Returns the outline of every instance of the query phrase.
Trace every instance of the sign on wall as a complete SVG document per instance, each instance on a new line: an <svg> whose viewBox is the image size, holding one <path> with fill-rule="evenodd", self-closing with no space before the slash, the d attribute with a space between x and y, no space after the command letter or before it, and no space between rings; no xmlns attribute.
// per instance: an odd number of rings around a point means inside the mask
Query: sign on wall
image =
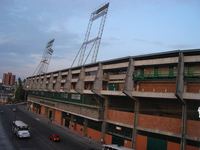
<svg viewBox="0 0 200 150"><path fill-rule="evenodd" d="M81 95L79 94L72 94L71 97L71 99L80 100L81 99Z"/></svg>

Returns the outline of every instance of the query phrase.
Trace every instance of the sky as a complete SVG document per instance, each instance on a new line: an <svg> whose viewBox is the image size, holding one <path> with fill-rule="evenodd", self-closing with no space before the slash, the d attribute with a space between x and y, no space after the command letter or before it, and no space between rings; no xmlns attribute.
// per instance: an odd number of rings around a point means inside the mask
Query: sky
<svg viewBox="0 0 200 150"><path fill-rule="evenodd" d="M50 39L55 38L54 47L53 45L54 52L49 67L49 71L54 71L62 69L69 68L78 51L82 44L89 20L90 14L102 4L106 2L110 2L110 4L99 51L97 61L107 60L122 57L168 51L180 49L180 50L189 49L196 49L200 48L200 0L112 0L108 1L104 0L31 0L0 0L0 79L5 72L11 72L18 77L25 78L32 75L37 66L41 60L43 52L47 43ZM98 29L98 23L93 26L92 31L94 35Z"/></svg>

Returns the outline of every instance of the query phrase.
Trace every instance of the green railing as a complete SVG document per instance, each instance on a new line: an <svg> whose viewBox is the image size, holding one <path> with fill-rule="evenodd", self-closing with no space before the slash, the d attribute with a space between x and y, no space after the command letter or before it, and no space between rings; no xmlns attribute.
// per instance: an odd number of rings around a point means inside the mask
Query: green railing
<svg viewBox="0 0 200 150"><path fill-rule="evenodd" d="M172 79L176 78L176 75L174 74L169 74L171 73L167 74L157 73L155 74L145 74L133 75L133 80L150 80L165 79Z"/></svg>
<svg viewBox="0 0 200 150"><path fill-rule="evenodd" d="M156 67L148 74L145 74L144 71L144 69L139 69L135 71L135 74L133 74L133 80L137 81L138 80L157 80L162 79L160 80L165 79L175 79L177 74L177 71L172 68L174 67L169 67L169 70L168 71L164 73L158 70L160 69ZM184 78L188 80L199 80L200 78L200 71L197 71L199 70L194 68L196 67L185 67L184 72Z"/></svg>
<svg viewBox="0 0 200 150"><path fill-rule="evenodd" d="M185 68L184 75L186 79L200 79L200 72L198 66L186 66Z"/></svg>
<svg viewBox="0 0 200 150"><path fill-rule="evenodd" d="M84 95L68 93L61 92L57 92L41 91L30 91L29 90L28 95L32 96L36 96L42 98L46 100L53 101L58 101L68 103L72 103L82 105L86 105L97 106L97 102L94 98L93 95Z"/></svg>
<svg viewBox="0 0 200 150"><path fill-rule="evenodd" d="M185 72L184 77L186 80L200 80L200 73L197 73Z"/></svg>
<svg viewBox="0 0 200 150"><path fill-rule="evenodd" d="M144 72L144 68L138 69L136 69L134 74L133 75L133 80L151 80L166 79L172 79L176 78L176 69L174 69L174 66L169 66L168 71L165 72L161 71L159 67L157 66L155 66L148 74Z"/></svg>

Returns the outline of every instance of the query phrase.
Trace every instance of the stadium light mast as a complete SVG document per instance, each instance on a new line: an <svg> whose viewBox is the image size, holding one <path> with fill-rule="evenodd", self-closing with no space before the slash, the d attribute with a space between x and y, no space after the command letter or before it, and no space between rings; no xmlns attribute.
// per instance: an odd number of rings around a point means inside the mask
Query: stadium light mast
<svg viewBox="0 0 200 150"><path fill-rule="evenodd" d="M94 11L91 14L88 25L85 35L84 41L81 46L77 54L72 63L71 68L77 61L77 65L80 66L85 64L89 57L90 55L91 57L91 63L97 62L96 61L97 57L101 40L105 23L108 10L109 4L110 3L105 3L107 4L104 4ZM97 19L101 19L100 22L98 29L97 35L93 38L90 38L91 28L92 30L92 25L94 21L99 20ZM88 45L90 45L90 47L88 50Z"/></svg>
<svg viewBox="0 0 200 150"><path fill-rule="evenodd" d="M53 39L49 41L46 46L44 50L42 58L39 64L35 70L33 74L34 75L39 75L47 72L50 61L54 50L52 48L53 44L55 40L56 39Z"/></svg>

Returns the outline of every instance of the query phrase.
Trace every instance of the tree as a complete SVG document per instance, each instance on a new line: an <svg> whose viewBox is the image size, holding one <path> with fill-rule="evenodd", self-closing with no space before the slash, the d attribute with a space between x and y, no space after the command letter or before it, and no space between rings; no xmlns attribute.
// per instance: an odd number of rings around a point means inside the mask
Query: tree
<svg viewBox="0 0 200 150"><path fill-rule="evenodd" d="M25 90L23 88L22 82L21 78L18 78L18 82L16 87L15 96L15 100L19 101L23 101L25 96Z"/></svg>

